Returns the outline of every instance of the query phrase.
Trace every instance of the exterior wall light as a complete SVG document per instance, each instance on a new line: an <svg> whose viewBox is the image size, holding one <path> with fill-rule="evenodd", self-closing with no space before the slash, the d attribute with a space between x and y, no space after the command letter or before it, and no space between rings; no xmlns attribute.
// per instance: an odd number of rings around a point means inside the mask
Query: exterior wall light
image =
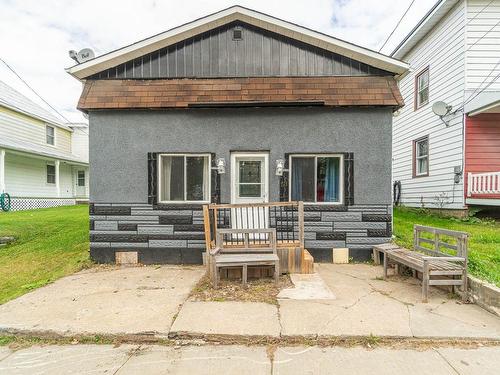
<svg viewBox="0 0 500 375"><path fill-rule="evenodd" d="M225 171L226 163L224 158L220 158L216 159L216 167L218 174L225 174Z"/></svg>
<svg viewBox="0 0 500 375"><path fill-rule="evenodd" d="M279 159L277 160L276 161L276 173L275 171L276 176L282 176L285 171L288 171L284 169L284 165L285 163L283 159Z"/></svg>

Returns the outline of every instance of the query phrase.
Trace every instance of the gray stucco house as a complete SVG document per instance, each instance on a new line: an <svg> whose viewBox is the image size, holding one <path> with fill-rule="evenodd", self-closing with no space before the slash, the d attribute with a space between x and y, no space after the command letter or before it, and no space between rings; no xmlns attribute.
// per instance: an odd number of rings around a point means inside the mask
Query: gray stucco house
<svg viewBox="0 0 500 375"><path fill-rule="evenodd" d="M389 241L392 233L391 174L391 142L392 112L404 104L394 79L408 70L405 63L367 49L255 11L235 6L71 67L67 71L85 84L78 108L90 116L90 249L92 258L99 262L114 262L116 251L137 251L140 263L201 263L204 240L202 204L211 202L242 203L300 200L305 202L305 246L317 261L332 261L332 248L348 247L352 258L361 260L370 258L372 245Z"/></svg>

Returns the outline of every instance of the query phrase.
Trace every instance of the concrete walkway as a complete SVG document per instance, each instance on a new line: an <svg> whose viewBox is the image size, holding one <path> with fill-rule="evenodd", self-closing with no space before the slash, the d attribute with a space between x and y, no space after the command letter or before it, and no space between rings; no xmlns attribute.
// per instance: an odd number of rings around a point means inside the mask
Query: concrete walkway
<svg viewBox="0 0 500 375"><path fill-rule="evenodd" d="M279 306L265 305L248 302L186 302L180 312L170 331L170 335L233 334L280 336L363 336L433 338L475 338L500 340L500 318L473 304L462 304L459 300L449 297L447 292L432 288L428 304L421 303L421 286L415 279L395 277L385 281L381 279L382 267L362 264L350 265L317 264L316 268L321 278L332 293L332 299L324 299L324 293L317 299L304 299L304 294L300 290L295 293L288 291L284 293L288 298L279 300Z"/></svg>
<svg viewBox="0 0 500 375"><path fill-rule="evenodd" d="M31 292L0 306L0 329L10 329L32 331L50 331L60 334L75 334L96 333L103 334L156 333L162 335L167 335L174 317L191 290L205 272L204 267L161 266L163 267L100 268L84 271L58 280L51 284Z"/></svg>
<svg viewBox="0 0 500 375"><path fill-rule="evenodd" d="M76 345L72 346L37 346L15 351L0 347L0 374L48 374L53 375L74 373L83 374L209 374L332 374L370 374L399 375L409 372L420 374L447 375L497 375L500 364L500 347L484 347L476 349L439 348L420 351L410 350L395 350L383 348L371 350L359 347L352 348L332 347L325 348L313 347L280 347L275 350L273 360L270 359L268 348L260 346L251 347L237 346L197 346L175 347L124 345L117 347L106 345Z"/></svg>
<svg viewBox="0 0 500 375"><path fill-rule="evenodd" d="M313 281L308 279L294 292L289 290L284 293L288 298L279 300L279 305L250 302L196 302L187 300L190 291L206 271L203 267L186 267L176 266L94 269L69 276L0 306L0 331L54 332L63 335L100 334L111 335L134 334L149 334L163 337L217 335L262 336L273 338L292 336L363 336L433 338L500 339L500 318L472 304L461 304L459 300L450 298L446 292L431 287L430 302L426 304L421 303L420 284L413 279L389 278L388 282L381 279L382 267L362 264L351 265L316 264L318 274ZM315 295L312 291L314 285L320 285L320 293Z"/></svg>

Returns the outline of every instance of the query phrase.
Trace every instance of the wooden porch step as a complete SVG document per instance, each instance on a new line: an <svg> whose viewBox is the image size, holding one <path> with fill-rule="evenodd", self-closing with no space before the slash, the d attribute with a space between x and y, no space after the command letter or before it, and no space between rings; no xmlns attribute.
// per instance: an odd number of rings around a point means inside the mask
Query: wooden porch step
<svg viewBox="0 0 500 375"><path fill-rule="evenodd" d="M309 253L307 249L304 249L302 257L301 268L301 273L304 274L310 274L314 273L314 260L313 256Z"/></svg>

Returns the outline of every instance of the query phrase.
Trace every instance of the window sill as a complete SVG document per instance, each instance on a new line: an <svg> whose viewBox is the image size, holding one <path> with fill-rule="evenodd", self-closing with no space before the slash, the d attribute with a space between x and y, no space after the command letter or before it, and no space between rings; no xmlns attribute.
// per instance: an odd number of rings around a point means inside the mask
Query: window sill
<svg viewBox="0 0 500 375"><path fill-rule="evenodd" d="M427 173L425 174L413 175L412 178L417 178L428 177L429 175L429 173Z"/></svg>
<svg viewBox="0 0 500 375"><path fill-rule="evenodd" d="M416 111L425 107L430 103L428 102L427 102L423 104L418 105L420 106L415 106L414 111Z"/></svg>

